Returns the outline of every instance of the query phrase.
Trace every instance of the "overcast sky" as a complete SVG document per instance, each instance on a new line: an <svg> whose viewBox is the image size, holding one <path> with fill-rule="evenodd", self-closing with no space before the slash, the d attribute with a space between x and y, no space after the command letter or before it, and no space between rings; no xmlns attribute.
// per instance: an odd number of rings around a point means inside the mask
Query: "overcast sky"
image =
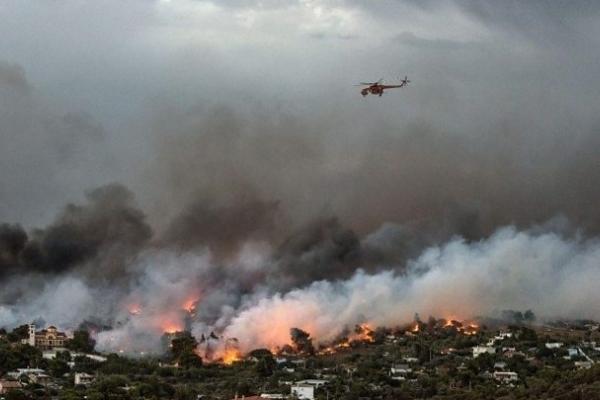
<svg viewBox="0 0 600 400"><path fill-rule="evenodd" d="M428 193L453 202L462 194L449 189L438 194L436 178L450 165L458 172L449 175L470 181L467 196L484 191L484 199L464 199L468 206L494 214L480 203L495 197L500 202L545 202L547 196L557 196L536 219L563 213L584 220L600 216L576 211L599 200L598 103L600 96L600 3L593 1L327 1L323 0L283 1L115 0L96 1L4 0L0 4L0 221L18 222L30 227L48 223L65 202L81 200L85 191L108 182L121 181L135 192L143 208L157 221L168 207L182 208L194 191L219 192L202 177L246 174L263 199L267 190L297 215L301 185L319 195L305 198L312 209L330 209L345 217L355 212L359 197L374 193L391 198L391 204L367 203L382 212L365 212L358 220L404 219ZM244 158L248 152L238 135L259 136L258 143L281 140L276 137L298 136L307 153L299 158L293 144L288 168L273 172L279 165L269 158L267 178L261 174L261 153L251 141L252 162L238 164L230 158ZM412 82L407 88L386 93L382 98L362 98L354 83L382 78L391 84L406 74ZM225 135L231 130L236 130L237 137L208 151L206 141L178 143L178 137ZM418 192L403 212L394 215L392 202L412 191ZM402 161L389 162L387 139L400 148ZM476 157L472 164L461 164L461 151ZM513 174L525 177L505 183L503 176ZM520 197L514 192L524 186L532 191ZM197 163L199 157L214 160L207 166ZM274 145L270 152L281 152L287 145ZM210 118L225 112L226 122ZM248 128L230 127L231 119ZM225 174L218 160L227 159ZM427 133L428 140L410 137ZM352 189L354 179L362 190Z"/></svg>

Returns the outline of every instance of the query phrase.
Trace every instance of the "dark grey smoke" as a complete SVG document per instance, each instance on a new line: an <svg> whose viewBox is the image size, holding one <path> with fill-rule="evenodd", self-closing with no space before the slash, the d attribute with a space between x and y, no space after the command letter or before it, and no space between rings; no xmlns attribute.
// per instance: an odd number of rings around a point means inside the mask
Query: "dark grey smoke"
<svg viewBox="0 0 600 400"><path fill-rule="evenodd" d="M122 185L112 184L87 192L87 204L82 205L68 204L53 223L42 229L36 229L28 236L21 226L5 224L0 226L0 266L3 273L26 274L34 272L46 274L55 274L74 269L80 269L89 263L93 265L85 269L86 273L97 278L112 280L124 275L127 265L151 237L152 231L146 223L144 214L135 207L132 194Z"/></svg>
<svg viewBox="0 0 600 400"><path fill-rule="evenodd" d="M276 225L277 201L268 202L245 196L236 199L232 205L222 204L212 204L208 201L199 200L190 205L186 209L173 219L163 237L164 244L185 250L207 247L212 251L214 255L222 257L236 254L245 242L253 240L266 240L271 238Z"/></svg>
<svg viewBox="0 0 600 400"><path fill-rule="evenodd" d="M361 248L359 238L352 230L342 227L336 218L325 218L310 223L306 226L291 234L275 251L273 264L269 276L274 286L283 289L287 289L305 285L316 280L331 279L343 279L349 277L355 270L361 260Z"/></svg>
<svg viewBox="0 0 600 400"><path fill-rule="evenodd" d="M13 225L5 223L0 224L0 273L3 274L15 270L21 262L20 257L27 242L28 237L23 228L19 225Z"/></svg>

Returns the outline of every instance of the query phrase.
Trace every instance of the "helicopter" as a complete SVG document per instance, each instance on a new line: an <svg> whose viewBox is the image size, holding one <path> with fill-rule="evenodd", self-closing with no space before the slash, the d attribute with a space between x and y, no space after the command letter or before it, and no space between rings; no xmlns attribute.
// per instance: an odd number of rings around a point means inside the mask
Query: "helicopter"
<svg viewBox="0 0 600 400"><path fill-rule="evenodd" d="M375 82L360 82L357 86L368 86L360 90L363 97L366 97L369 93L381 97L386 89L399 88L406 86L410 82L406 75L405 78L401 81L399 85L386 85L382 84L383 78Z"/></svg>

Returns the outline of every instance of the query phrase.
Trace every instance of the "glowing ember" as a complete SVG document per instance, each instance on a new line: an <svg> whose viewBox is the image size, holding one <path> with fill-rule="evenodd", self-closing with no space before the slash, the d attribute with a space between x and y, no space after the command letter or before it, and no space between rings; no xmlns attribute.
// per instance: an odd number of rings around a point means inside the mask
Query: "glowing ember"
<svg viewBox="0 0 600 400"><path fill-rule="evenodd" d="M362 323L364 324L357 325L355 329L354 335L353 335L348 339L352 342L354 341L369 342L371 343L374 342L373 334L374 336L374 331L368 323Z"/></svg>
<svg viewBox="0 0 600 400"><path fill-rule="evenodd" d="M140 315L142 312L142 310L140 306L138 305L133 305L128 308L129 313L134 316Z"/></svg>
<svg viewBox="0 0 600 400"><path fill-rule="evenodd" d="M177 326L179 325L171 324L167 324L162 327L162 331L167 334L173 334L177 332L181 331L181 327Z"/></svg>
<svg viewBox="0 0 600 400"><path fill-rule="evenodd" d="M479 330L479 326L475 323L469 322L469 323L450 318L445 320L444 328L454 328L458 332L468 336L476 335Z"/></svg>
<svg viewBox="0 0 600 400"><path fill-rule="evenodd" d="M182 307L183 309L184 310L191 314L195 313L198 301L197 299L189 299L185 301Z"/></svg>

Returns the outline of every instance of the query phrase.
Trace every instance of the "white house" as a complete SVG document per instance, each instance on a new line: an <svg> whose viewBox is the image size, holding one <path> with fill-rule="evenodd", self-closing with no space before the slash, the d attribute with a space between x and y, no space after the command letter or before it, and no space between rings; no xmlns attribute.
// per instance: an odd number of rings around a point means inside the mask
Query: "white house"
<svg viewBox="0 0 600 400"><path fill-rule="evenodd" d="M304 379L306 380L297 381L296 384L299 385L305 385L303 384L314 386L312 387L318 388L323 385L327 384L328 380L318 379Z"/></svg>
<svg viewBox="0 0 600 400"><path fill-rule="evenodd" d="M7 373L7 376L12 377L10 378L18 379L22 376L37 375L45 375L45 370L41 369L33 368L20 368L15 371L11 371Z"/></svg>
<svg viewBox="0 0 600 400"><path fill-rule="evenodd" d="M314 391L315 387L313 385L305 384L294 384L291 388L291 395L303 400L314 400Z"/></svg>
<svg viewBox="0 0 600 400"><path fill-rule="evenodd" d="M566 358L570 359L570 358L579 356L579 350L576 348L569 348L567 349L568 353L568 357Z"/></svg>
<svg viewBox="0 0 600 400"><path fill-rule="evenodd" d="M472 348L473 354L473 358L475 358L482 354L488 353L489 354L495 354L496 350L495 347L489 346L476 346Z"/></svg>
<svg viewBox="0 0 600 400"><path fill-rule="evenodd" d="M497 370L502 371L506 369L507 365L507 363L502 361L498 362L497 361L494 365L494 370Z"/></svg>
<svg viewBox="0 0 600 400"><path fill-rule="evenodd" d="M581 369L589 369L592 367L593 363L594 362L588 361L575 361L574 364L576 368Z"/></svg>
<svg viewBox="0 0 600 400"><path fill-rule="evenodd" d="M510 383L518 381L518 375L516 372L508 371L497 371L493 373L493 375L494 379L503 383Z"/></svg>
<svg viewBox="0 0 600 400"><path fill-rule="evenodd" d="M500 331L494 338L496 340L501 341L507 338L512 338L513 334L512 332L504 332Z"/></svg>
<svg viewBox="0 0 600 400"><path fill-rule="evenodd" d="M81 372L83 373L75 373L74 376L74 384L77 385L86 385L91 384L94 380L94 376L86 373Z"/></svg>
<svg viewBox="0 0 600 400"><path fill-rule="evenodd" d="M396 364L398 365L394 365L390 368L390 372L389 374L391 378L392 379L400 381L404 381L409 373L412 372L412 368L407 364Z"/></svg>

